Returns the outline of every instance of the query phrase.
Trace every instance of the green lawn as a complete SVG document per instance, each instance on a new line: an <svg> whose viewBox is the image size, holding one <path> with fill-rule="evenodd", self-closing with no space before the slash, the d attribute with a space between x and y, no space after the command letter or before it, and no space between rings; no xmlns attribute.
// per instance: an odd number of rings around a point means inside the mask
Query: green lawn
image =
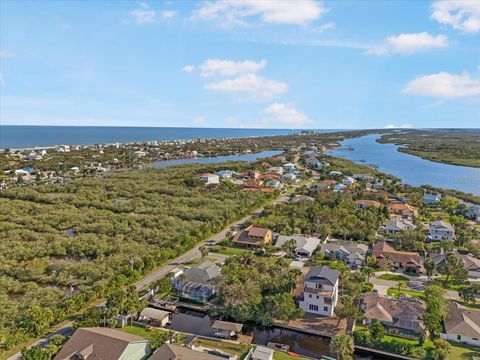
<svg viewBox="0 0 480 360"><path fill-rule="evenodd" d="M214 340L199 338L198 337L195 341L196 344L202 346L223 351L228 353L237 355L241 358L244 357L240 355L246 354L249 350L250 346L246 344L239 344L235 343L225 342Z"/></svg>
<svg viewBox="0 0 480 360"><path fill-rule="evenodd" d="M380 276L377 278L384 280L394 281L401 282L407 284L408 284L409 281L410 280L405 277L401 275L395 274L384 274Z"/></svg>
<svg viewBox="0 0 480 360"><path fill-rule="evenodd" d="M457 344L453 343L449 343L451 344L451 353L450 357L451 359L460 360L472 360L474 355L475 356L480 357L480 348L476 347L464 346Z"/></svg>
<svg viewBox="0 0 480 360"><path fill-rule="evenodd" d="M307 360L309 359L299 356L292 356L286 353L278 351L275 351L274 354L273 359L276 360Z"/></svg>
<svg viewBox="0 0 480 360"><path fill-rule="evenodd" d="M212 253L214 253L229 256L237 255L246 251L251 251L242 248L238 248L229 246L225 247L218 245L216 245L208 249Z"/></svg>
<svg viewBox="0 0 480 360"><path fill-rule="evenodd" d="M134 325L127 325L122 328L118 329L125 332L131 334L143 337L150 340L152 339L152 333L155 331L159 331L164 332L168 330L166 330L157 328L157 329L150 331L145 327L138 326Z"/></svg>
<svg viewBox="0 0 480 360"><path fill-rule="evenodd" d="M424 292L423 291L419 291L408 289L403 290L402 288L401 292L402 294L406 294L412 297L414 297L423 298L424 294ZM393 287L388 289L387 294L389 296L393 296L396 298L398 298L399 292L397 288L393 288Z"/></svg>
<svg viewBox="0 0 480 360"><path fill-rule="evenodd" d="M434 284L446 289L453 290L458 290L461 286L468 285L468 281L462 284L460 284L457 283L452 279L451 278L445 286L446 274L434 279L433 284Z"/></svg>

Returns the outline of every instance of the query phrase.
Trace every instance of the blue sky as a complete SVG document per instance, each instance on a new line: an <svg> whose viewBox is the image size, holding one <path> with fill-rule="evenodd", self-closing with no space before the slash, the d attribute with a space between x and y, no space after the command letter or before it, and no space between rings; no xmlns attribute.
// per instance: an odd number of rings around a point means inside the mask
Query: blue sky
<svg viewBox="0 0 480 360"><path fill-rule="evenodd" d="M24 1L2 0L0 4L0 120L2 124L71 125L320 128L450 127L480 127L480 1L470 0L440 1L324 1L214 0L202 2L174 1Z"/></svg>

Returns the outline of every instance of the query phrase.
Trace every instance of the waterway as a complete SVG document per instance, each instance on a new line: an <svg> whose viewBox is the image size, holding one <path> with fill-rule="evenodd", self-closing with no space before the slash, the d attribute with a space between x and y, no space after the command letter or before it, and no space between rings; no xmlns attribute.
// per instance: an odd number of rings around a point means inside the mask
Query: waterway
<svg viewBox="0 0 480 360"><path fill-rule="evenodd" d="M282 153L282 151L261 151L263 152L254 153L233 155L212 157L204 157L181 159L170 160L160 161L156 161L153 166L157 168L162 168L175 165L192 164L201 164L218 163L232 161L255 161L259 159L264 158L276 156Z"/></svg>
<svg viewBox="0 0 480 360"><path fill-rule="evenodd" d="M329 152L330 155L350 160L360 164L371 164L377 166L379 171L397 176L405 183L413 186L417 186L429 184L435 187L447 189L452 189L476 195L480 195L480 168L476 168L439 163L431 161L412 155L398 151L398 146L394 144L383 144L376 141L380 135L369 135L361 137L345 140L341 142L341 146Z"/></svg>

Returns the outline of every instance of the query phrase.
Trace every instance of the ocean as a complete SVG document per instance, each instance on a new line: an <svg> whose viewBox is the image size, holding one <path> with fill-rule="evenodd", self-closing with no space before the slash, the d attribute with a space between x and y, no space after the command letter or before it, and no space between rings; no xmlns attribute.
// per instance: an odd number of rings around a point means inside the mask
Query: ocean
<svg viewBox="0 0 480 360"><path fill-rule="evenodd" d="M0 148L10 148L14 149L40 147L48 147L61 144L84 145L114 143L118 142L123 143L142 141L169 140L182 140L200 138L224 138L228 137L235 138L258 136L285 135L299 132L302 130L276 129L243 129L221 128L192 128L170 127L113 127L79 126L15 126L5 125L0 127ZM335 131L333 130L321 130L325 131Z"/></svg>

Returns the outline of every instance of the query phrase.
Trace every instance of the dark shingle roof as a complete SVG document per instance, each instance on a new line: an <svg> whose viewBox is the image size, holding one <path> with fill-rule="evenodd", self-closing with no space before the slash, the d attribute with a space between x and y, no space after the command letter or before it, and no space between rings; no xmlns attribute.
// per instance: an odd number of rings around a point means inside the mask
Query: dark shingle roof
<svg viewBox="0 0 480 360"><path fill-rule="evenodd" d="M305 281L322 281L320 280L325 279L332 285L334 285L338 279L340 275L340 271L334 270L325 265L324 265L320 267L319 266L315 266L311 267L309 271L305 277Z"/></svg>

